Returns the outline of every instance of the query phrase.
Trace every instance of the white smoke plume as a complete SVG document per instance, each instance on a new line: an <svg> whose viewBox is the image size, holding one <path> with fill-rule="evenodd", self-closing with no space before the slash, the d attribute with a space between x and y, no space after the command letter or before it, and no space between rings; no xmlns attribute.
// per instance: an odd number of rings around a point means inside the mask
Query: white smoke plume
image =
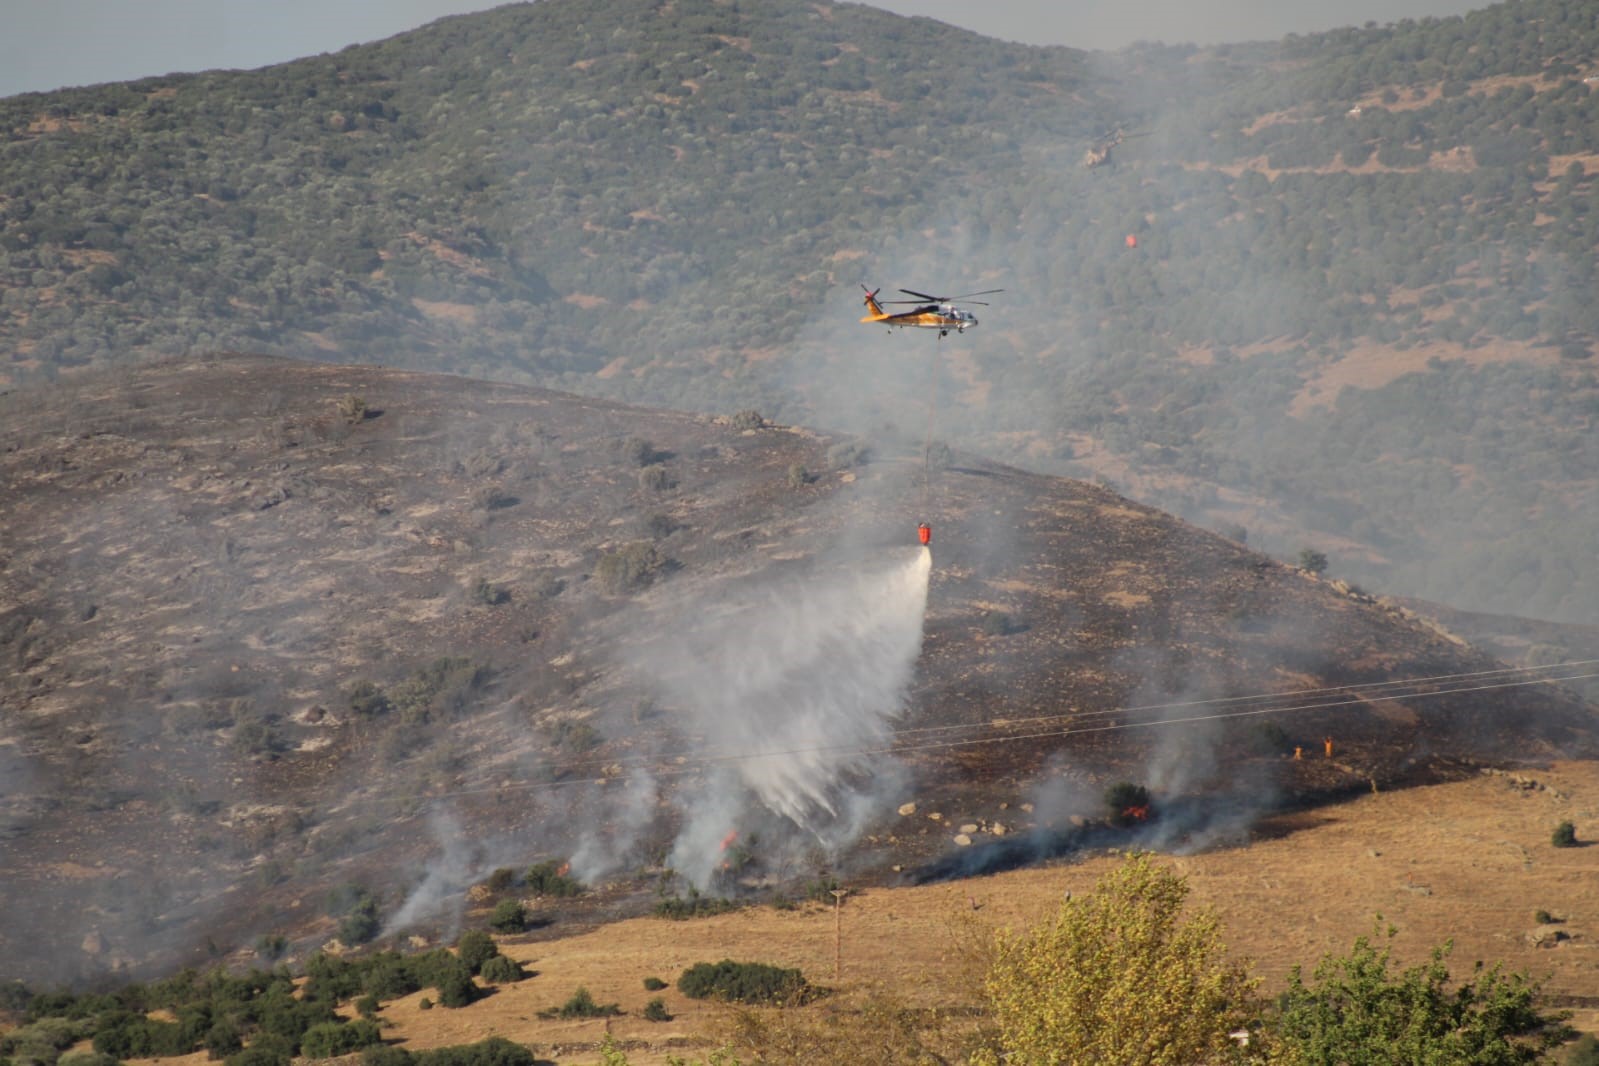
<svg viewBox="0 0 1599 1066"><path fill-rule="evenodd" d="M705 746L697 753L713 766L702 783L677 796L686 817L668 858L673 869L701 889L710 881L729 833L739 829L740 818L766 811L804 832L807 842L831 850L851 842L862 823L862 798L880 793L880 783L900 776L881 772L881 749L888 744L919 654L931 563L930 551L857 561L836 571L757 585L732 593L701 589L676 596L658 606L660 639L629 652L628 667L659 692L662 703L682 715L680 728Z"/></svg>
<svg viewBox="0 0 1599 1066"><path fill-rule="evenodd" d="M387 922L382 935L387 936L422 922L443 916L449 919L446 940L453 939L459 922L459 911L466 889L489 870L484 847L464 832L457 818L447 811L433 811L429 817L429 827L442 852L428 863L424 877Z"/></svg>

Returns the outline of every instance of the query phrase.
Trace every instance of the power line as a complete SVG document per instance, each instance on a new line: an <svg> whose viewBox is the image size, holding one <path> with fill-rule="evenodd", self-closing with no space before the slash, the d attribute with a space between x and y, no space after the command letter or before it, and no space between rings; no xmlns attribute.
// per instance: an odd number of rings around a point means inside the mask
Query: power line
<svg viewBox="0 0 1599 1066"><path fill-rule="evenodd" d="M1056 722L1069 723L1060 729L901 743L872 748L826 745L752 752L680 751L571 762L558 769L567 773L629 764L653 778L689 777L711 766L806 755L834 754L855 757L892 756L1144 728L1191 725L1204 722L1338 708L1554 684L1599 678L1599 671L1539 677L1518 675L1599 665L1599 660L1590 659L1528 667L1513 667L1309 689L1293 693L1267 693L1176 702L946 726L908 727L889 732L891 737L963 730L994 730ZM515 792L550 791L593 784L592 775L577 779L523 782L454 790L434 798L447 798ZM1133 716L1152 712L1230 706L1243 708L1210 713L1111 722L1112 715ZM604 781L626 782L642 776L640 772L605 775ZM1481 680L1485 683L1426 689L1413 686ZM1280 703L1257 708L1245 705L1276 699ZM683 760L677 765L665 765L664 760Z"/></svg>

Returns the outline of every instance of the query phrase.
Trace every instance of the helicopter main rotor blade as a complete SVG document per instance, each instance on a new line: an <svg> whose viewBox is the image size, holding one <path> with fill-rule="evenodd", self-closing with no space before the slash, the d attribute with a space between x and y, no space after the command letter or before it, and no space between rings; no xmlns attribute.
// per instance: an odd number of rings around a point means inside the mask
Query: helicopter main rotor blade
<svg viewBox="0 0 1599 1066"><path fill-rule="evenodd" d="M1000 289L987 290L965 294L953 297L945 298L946 301L956 301L965 300L970 297L986 295L1003 292L1006 290Z"/></svg>
<svg viewBox="0 0 1599 1066"><path fill-rule="evenodd" d="M911 290L904 289L900 289L901 292L911 296L918 297L920 300L930 302L942 302L943 298L929 295Z"/></svg>

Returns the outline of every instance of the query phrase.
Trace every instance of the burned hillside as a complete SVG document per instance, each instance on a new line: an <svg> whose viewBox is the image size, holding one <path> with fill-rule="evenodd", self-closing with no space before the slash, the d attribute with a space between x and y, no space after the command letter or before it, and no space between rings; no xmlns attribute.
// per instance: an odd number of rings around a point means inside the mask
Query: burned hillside
<svg viewBox="0 0 1599 1066"><path fill-rule="evenodd" d="M727 419L654 410L448 376L230 355L92 373L0 398L5 540L0 553L0 831L7 845L5 956L27 980L65 979L244 950L265 933L319 943L339 931L325 894L353 882L373 893L385 935L448 927L469 885L499 866L569 858L625 912L631 889L692 854L719 889L738 891L841 869L887 879L974 841L1100 817L1107 785L1135 781L1176 818L1151 824L1173 846L1245 829L1252 811L1590 747L1592 711L1562 689L1506 667L1403 607L1299 571L1090 484L1023 473L957 452L926 464L919 442L845 440L743 414ZM809 733L784 731L807 717L788 704L848 684ZM924 519L934 527L929 571L914 532Z"/></svg>

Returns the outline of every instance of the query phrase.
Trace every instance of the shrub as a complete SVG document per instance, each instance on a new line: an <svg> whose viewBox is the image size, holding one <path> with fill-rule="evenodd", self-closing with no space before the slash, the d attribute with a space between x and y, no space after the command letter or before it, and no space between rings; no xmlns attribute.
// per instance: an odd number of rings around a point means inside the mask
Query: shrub
<svg viewBox="0 0 1599 1066"><path fill-rule="evenodd" d="M684 971L677 983L678 991L693 999L718 998L733 1002L749 1004L799 1002L807 998L810 988L799 969L786 969L759 963L741 963L725 959L716 964L698 963Z"/></svg>
<svg viewBox="0 0 1599 1066"><path fill-rule="evenodd" d="M1127 782L1119 782L1106 789L1104 797L1110 823L1119 827L1128 827L1148 818L1151 804L1149 791L1145 787Z"/></svg>
<svg viewBox="0 0 1599 1066"><path fill-rule="evenodd" d="M471 975L463 965L440 976L436 989L439 994L439 1002L442 1006L453 1009L467 1006L480 997L481 991L473 981Z"/></svg>
<svg viewBox="0 0 1599 1066"><path fill-rule="evenodd" d="M512 868L498 868L485 880L485 887L492 892L502 892L509 888L515 883L516 875Z"/></svg>
<svg viewBox="0 0 1599 1066"><path fill-rule="evenodd" d="M535 1066L536 1060L532 1053L526 1048L500 1037L491 1037L473 1044L446 1047L413 1053L410 1058L411 1066Z"/></svg>
<svg viewBox="0 0 1599 1066"><path fill-rule="evenodd" d="M359 1017L370 1019L375 1017L381 1005L377 997L369 993L356 999L354 1005Z"/></svg>
<svg viewBox="0 0 1599 1066"><path fill-rule="evenodd" d="M645 588L652 583L668 562L656 546L648 542L636 542L603 554L597 563L595 574L603 590L613 595Z"/></svg>
<svg viewBox="0 0 1599 1066"><path fill-rule="evenodd" d="M635 437L628 437L622 441L620 447L623 457L637 466L644 467L659 460L662 456L649 441Z"/></svg>
<svg viewBox="0 0 1599 1066"><path fill-rule="evenodd" d="M416 971L422 967L427 955L418 955L407 958L393 951L383 951L363 961L358 968L359 993L380 1000L390 1000L415 992L426 983L417 977Z"/></svg>
<svg viewBox="0 0 1599 1066"><path fill-rule="evenodd" d="M980 626L983 633L988 636L999 637L1021 632L1025 627L1007 612L988 610L983 613Z"/></svg>
<svg viewBox="0 0 1599 1066"><path fill-rule="evenodd" d="M287 940L282 934L262 934L255 943L255 950L258 956L268 962L274 962L283 956L287 949Z"/></svg>
<svg viewBox="0 0 1599 1066"><path fill-rule="evenodd" d="M1327 569L1328 560L1325 554L1311 548L1307 547L1300 550L1298 558L1298 567L1307 573L1319 575Z"/></svg>
<svg viewBox="0 0 1599 1066"><path fill-rule="evenodd" d="M518 900L506 899L497 903L490 919L490 927L501 933L518 933L527 929L527 916L525 907Z"/></svg>
<svg viewBox="0 0 1599 1066"><path fill-rule="evenodd" d="M1542 925L1552 924L1556 922L1555 918L1548 910L1540 909L1534 912L1534 919L1535 923Z"/></svg>
<svg viewBox="0 0 1599 1066"><path fill-rule="evenodd" d="M506 588L490 581L483 577L478 577L471 586L470 595L471 599L474 603L491 606L497 606L510 601L510 593Z"/></svg>
<svg viewBox="0 0 1599 1066"><path fill-rule="evenodd" d="M502 954L497 954L484 961L480 971L481 980L493 984L502 984L513 983L524 979L527 975L518 962Z"/></svg>
<svg viewBox="0 0 1599 1066"><path fill-rule="evenodd" d="M664 491L674 486L672 480L665 466L660 464L651 464L640 469L638 473L638 482L641 490L655 492Z"/></svg>
<svg viewBox="0 0 1599 1066"><path fill-rule="evenodd" d="M786 485L792 489L799 489L811 483L812 478L806 467L798 462L788 465L786 476Z"/></svg>
<svg viewBox="0 0 1599 1066"><path fill-rule="evenodd" d="M411 1066L415 1057L405 1049L385 1044L376 1044L363 1049L361 1056L361 1066Z"/></svg>
<svg viewBox="0 0 1599 1066"><path fill-rule="evenodd" d="M1555 829L1552 835L1551 842L1554 847L1561 848L1575 847L1578 843L1575 832L1574 824L1570 821L1562 821Z"/></svg>
<svg viewBox="0 0 1599 1066"><path fill-rule="evenodd" d="M845 470L866 463L870 456L869 448L860 442L850 441L842 441L832 446L827 453L828 464L834 470Z"/></svg>
<svg viewBox="0 0 1599 1066"><path fill-rule="evenodd" d="M341 920L338 927L338 937L344 944L353 946L367 943L378 935L381 929L381 923L378 913L378 901L367 895L357 902Z"/></svg>
<svg viewBox="0 0 1599 1066"><path fill-rule="evenodd" d="M293 1056L290 1049L283 1047L280 1043L258 1040L250 1046L224 1059L225 1066L289 1066Z"/></svg>
<svg viewBox="0 0 1599 1066"><path fill-rule="evenodd" d="M346 1023L324 1023L314 1026L306 1032L301 1043L302 1054L310 1058L330 1058L350 1053L381 1042L381 1033L376 1023L366 1019L359 1019Z"/></svg>
<svg viewBox="0 0 1599 1066"><path fill-rule="evenodd" d="M119 1066L119 1060L101 1052L90 1050L79 1050L64 1052L57 1061L57 1066ZM220 1058L223 1056L213 1056L213 1058Z"/></svg>
<svg viewBox="0 0 1599 1066"><path fill-rule="evenodd" d="M419 1010L431 1010L435 1004L429 997L424 997L419 1000L418 1004Z"/></svg>
<svg viewBox="0 0 1599 1066"><path fill-rule="evenodd" d="M649 991L659 991L668 987L666 982L655 976L648 976L643 981L643 987Z"/></svg>
<svg viewBox="0 0 1599 1066"><path fill-rule="evenodd" d="M537 895L564 898L574 897L581 894L583 890L582 884L564 873L563 867L554 860L547 860L531 866L526 874L525 881L530 891Z"/></svg>
<svg viewBox="0 0 1599 1066"><path fill-rule="evenodd" d="M368 406L364 398L354 394L347 394L339 399L338 404L339 413L347 423L356 424L364 420L368 413Z"/></svg>
<svg viewBox="0 0 1599 1066"><path fill-rule="evenodd" d="M551 1012L543 1012L563 1019L594 1018L615 1016L622 1014L618 1004L601 1005L597 1003L585 987L580 986L562 1006Z"/></svg>
<svg viewBox="0 0 1599 1066"><path fill-rule="evenodd" d="M472 930L465 933L460 937L456 946L458 958L473 974L479 973L486 962L497 955L499 951L492 937L487 933L480 930Z"/></svg>
<svg viewBox="0 0 1599 1066"><path fill-rule="evenodd" d="M652 910L653 916L676 920L684 920L731 912L739 909L740 905L733 900L719 897L707 897L693 896L689 898L674 898L659 901Z"/></svg>
<svg viewBox="0 0 1599 1066"><path fill-rule="evenodd" d="M570 719L561 719L549 726L546 730L553 745L570 752L579 753L589 751L603 743L605 738L589 722Z"/></svg>
<svg viewBox="0 0 1599 1066"><path fill-rule="evenodd" d="M642 1016L647 1020L655 1022L666 1022L672 1020L672 1016L667 1009L662 998L653 998L647 1003Z"/></svg>
<svg viewBox="0 0 1599 1066"><path fill-rule="evenodd" d="M732 428L742 431L761 429L766 425L766 420L758 411L751 409L737 412L731 419Z"/></svg>
<svg viewBox="0 0 1599 1066"><path fill-rule="evenodd" d="M387 713L391 708L391 704L379 686L370 680L362 679L353 683L347 691L347 704L354 713L363 717L377 717Z"/></svg>

